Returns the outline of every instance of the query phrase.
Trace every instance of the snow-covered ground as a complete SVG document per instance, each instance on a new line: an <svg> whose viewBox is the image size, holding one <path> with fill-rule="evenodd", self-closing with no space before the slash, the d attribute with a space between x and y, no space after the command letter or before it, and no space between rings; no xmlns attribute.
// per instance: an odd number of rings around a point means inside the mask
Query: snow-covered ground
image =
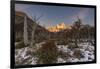
<svg viewBox="0 0 100 69"><path fill-rule="evenodd" d="M68 48L68 45L57 45L58 51L62 51L63 52L68 56L69 53L69 57L66 59L59 57L58 56L57 63L75 62L79 62L92 61L95 59L94 56L94 45L93 47L90 43L86 42L84 43L80 43L78 44L79 48L76 48L72 50ZM36 44L34 48L30 47L20 48L22 49L16 49L15 52L15 61L16 65L19 64L37 64L37 62L38 58L36 57L35 56L34 52L39 48L40 48L43 43L45 43L46 42L42 42L42 43ZM74 55L74 53L77 49L78 50L81 52L81 56L83 57L78 58L76 57L78 56Z"/></svg>
<svg viewBox="0 0 100 69"><path fill-rule="evenodd" d="M31 48L27 47L20 49L16 49L15 52L15 60L16 64L36 64L36 62L37 58L33 56L32 52L33 52Z"/></svg>
<svg viewBox="0 0 100 69"><path fill-rule="evenodd" d="M74 52L75 48L74 50L70 50L68 47L68 44L67 46L63 45L59 45L58 48L58 50L60 50L64 52L68 53L72 56L68 58L68 60L65 61L69 62L79 62L92 61L95 59L94 56L94 45L93 47L90 43L86 42L85 43L81 43L77 45L80 47L75 49L79 49L81 52L83 56L83 57L79 59L80 58L75 58L74 56ZM60 58L58 58L58 64L60 62L62 63L66 60L64 60ZM61 60L62 60L62 61L61 62Z"/></svg>

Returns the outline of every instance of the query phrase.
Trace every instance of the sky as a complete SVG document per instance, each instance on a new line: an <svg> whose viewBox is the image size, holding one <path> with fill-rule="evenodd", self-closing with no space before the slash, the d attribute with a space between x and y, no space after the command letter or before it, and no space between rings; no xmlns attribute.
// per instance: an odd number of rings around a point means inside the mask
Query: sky
<svg viewBox="0 0 100 69"><path fill-rule="evenodd" d="M34 5L30 4L32 5L26 4L15 4L15 9L16 11L20 11L26 13L32 20L35 16L37 18L41 17L40 18L38 21L40 25L45 27L52 26L59 24L63 22L67 25L72 25L74 21L78 20L77 19L77 15L82 21L82 24L85 24L94 25L94 8L90 8L76 7L62 6L54 6L40 5Z"/></svg>

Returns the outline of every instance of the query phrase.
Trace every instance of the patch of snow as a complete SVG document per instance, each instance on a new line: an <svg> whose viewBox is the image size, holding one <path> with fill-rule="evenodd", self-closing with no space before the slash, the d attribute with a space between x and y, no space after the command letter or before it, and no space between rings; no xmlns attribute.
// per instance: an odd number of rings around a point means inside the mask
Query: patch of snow
<svg viewBox="0 0 100 69"><path fill-rule="evenodd" d="M89 61L93 61L94 59L94 46L93 46L88 42L83 42L85 43L80 43L78 44L79 48L82 53L84 57L79 59L78 58L74 58L73 55L74 51L67 48L67 46L61 45L59 45L57 46L59 50L64 52L68 52L72 57L71 57L67 60L65 61L70 62L80 62ZM62 61L63 63L63 60Z"/></svg>
<svg viewBox="0 0 100 69"><path fill-rule="evenodd" d="M70 58L66 61L71 62L79 62L79 59L75 58Z"/></svg>
<svg viewBox="0 0 100 69"><path fill-rule="evenodd" d="M59 58L57 59L57 63L65 63L67 61L63 60L65 59Z"/></svg>
<svg viewBox="0 0 100 69"><path fill-rule="evenodd" d="M36 64L37 60L36 62L37 58L34 57L30 60L32 61L31 64Z"/></svg>
<svg viewBox="0 0 100 69"><path fill-rule="evenodd" d="M68 50L67 46L63 45L57 45L59 51L67 52Z"/></svg>
<svg viewBox="0 0 100 69"><path fill-rule="evenodd" d="M15 62L18 61L20 63L28 59L28 61L33 61L31 62L36 61L32 59L35 57L30 54L28 54L26 55L27 50L28 51L31 51L32 52L31 48L27 47L24 48L20 49L16 49L15 52L16 53L15 56ZM26 62L23 63L26 64L27 64L27 60ZM36 63L31 63L34 64Z"/></svg>

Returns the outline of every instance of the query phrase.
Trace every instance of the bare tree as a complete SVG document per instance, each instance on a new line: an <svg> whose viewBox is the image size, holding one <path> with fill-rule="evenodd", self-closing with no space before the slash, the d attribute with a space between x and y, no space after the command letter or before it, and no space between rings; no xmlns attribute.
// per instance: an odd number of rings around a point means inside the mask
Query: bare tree
<svg viewBox="0 0 100 69"><path fill-rule="evenodd" d="M30 46L34 46L33 45L35 42L34 38L36 27L37 29L37 24L39 24L38 20L42 17L41 16L38 18L35 16L33 19L34 22L32 32L31 41Z"/></svg>
<svg viewBox="0 0 100 69"><path fill-rule="evenodd" d="M79 18L78 16L78 20L74 22L74 26L73 24L75 32L74 35L75 33L75 45L78 46L77 43L78 41L76 40L80 40L80 36L79 38L80 35L79 34L82 22L81 21Z"/></svg>
<svg viewBox="0 0 100 69"><path fill-rule="evenodd" d="M25 14L24 19L24 30L23 34L24 42L25 45L28 45L28 38L27 25L27 16Z"/></svg>

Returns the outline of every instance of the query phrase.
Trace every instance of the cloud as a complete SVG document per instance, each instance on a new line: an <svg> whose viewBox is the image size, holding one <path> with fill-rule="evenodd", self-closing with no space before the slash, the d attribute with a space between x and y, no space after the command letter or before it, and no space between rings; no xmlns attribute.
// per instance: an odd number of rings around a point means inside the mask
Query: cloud
<svg viewBox="0 0 100 69"><path fill-rule="evenodd" d="M85 18L87 15L89 11L89 9L83 8L85 9L81 9L79 13L78 12L78 16L82 19L86 19Z"/></svg>
<svg viewBox="0 0 100 69"><path fill-rule="evenodd" d="M85 8L81 8L79 12L72 16L73 20L77 20L77 16L78 17L83 20L86 18L89 11L89 9Z"/></svg>

